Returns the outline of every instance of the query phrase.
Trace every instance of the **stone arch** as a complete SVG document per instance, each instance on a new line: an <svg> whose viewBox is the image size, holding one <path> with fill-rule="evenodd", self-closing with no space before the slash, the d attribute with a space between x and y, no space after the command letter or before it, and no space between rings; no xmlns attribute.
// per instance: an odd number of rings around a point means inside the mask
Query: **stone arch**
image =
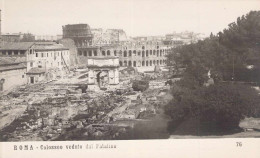
<svg viewBox="0 0 260 158"><path fill-rule="evenodd" d="M157 65L159 65L159 60L157 60Z"/></svg>
<svg viewBox="0 0 260 158"><path fill-rule="evenodd" d="M146 51L146 55L148 58L149 54L149 51L147 49Z"/></svg>
<svg viewBox="0 0 260 158"><path fill-rule="evenodd" d="M87 56L87 52L85 50L84 52L84 56Z"/></svg>
<svg viewBox="0 0 260 158"><path fill-rule="evenodd" d="M126 68L127 64L127 61L124 61L124 65Z"/></svg>
<svg viewBox="0 0 260 158"><path fill-rule="evenodd" d="M91 50L89 51L88 52L88 56L92 56L92 50Z"/></svg>
<svg viewBox="0 0 260 158"><path fill-rule="evenodd" d="M124 51L124 57L127 57L127 51Z"/></svg>
<svg viewBox="0 0 260 158"><path fill-rule="evenodd" d="M152 66L152 60L150 60L150 66Z"/></svg>
<svg viewBox="0 0 260 158"><path fill-rule="evenodd" d="M150 55L154 54L153 53L151 49L150 51Z"/></svg>
<svg viewBox="0 0 260 158"><path fill-rule="evenodd" d="M133 53L134 56L136 56L136 50L134 50Z"/></svg>
<svg viewBox="0 0 260 158"><path fill-rule="evenodd" d="M142 61L142 66L145 66L145 61Z"/></svg>
<svg viewBox="0 0 260 158"><path fill-rule="evenodd" d="M162 60L160 60L160 65L162 65Z"/></svg>
<svg viewBox="0 0 260 158"><path fill-rule="evenodd" d="M136 61L133 61L133 66L136 67Z"/></svg>
<svg viewBox="0 0 260 158"><path fill-rule="evenodd" d="M145 46L142 46L142 49L145 49Z"/></svg>
<svg viewBox="0 0 260 158"><path fill-rule="evenodd" d="M102 56L106 56L106 53L103 49L102 54Z"/></svg>
<svg viewBox="0 0 260 158"><path fill-rule="evenodd" d="M146 62L146 66L149 66L149 62L147 60Z"/></svg>
<svg viewBox="0 0 260 158"><path fill-rule="evenodd" d="M132 51L130 49L128 52L128 56L132 56Z"/></svg>
<svg viewBox="0 0 260 158"><path fill-rule="evenodd" d="M145 51L142 51L142 57L145 57Z"/></svg>
<svg viewBox="0 0 260 158"><path fill-rule="evenodd" d="M138 65L136 66L140 67L142 64L142 62L140 61L138 61Z"/></svg>
<svg viewBox="0 0 260 158"><path fill-rule="evenodd" d="M94 56L97 56L97 51L95 49L94 54Z"/></svg>
<svg viewBox="0 0 260 158"><path fill-rule="evenodd" d="M132 67L130 66L132 66L132 61L128 61L128 66Z"/></svg>
<svg viewBox="0 0 260 158"><path fill-rule="evenodd" d="M114 56L117 56L117 52L118 51L114 50Z"/></svg>
<svg viewBox="0 0 260 158"><path fill-rule="evenodd" d="M155 65L155 60L153 60L153 65Z"/></svg>
<svg viewBox="0 0 260 158"><path fill-rule="evenodd" d="M155 55L156 51L157 50L153 50L153 55Z"/></svg>
<svg viewBox="0 0 260 158"><path fill-rule="evenodd" d="M107 50L107 56L110 56L110 50Z"/></svg>

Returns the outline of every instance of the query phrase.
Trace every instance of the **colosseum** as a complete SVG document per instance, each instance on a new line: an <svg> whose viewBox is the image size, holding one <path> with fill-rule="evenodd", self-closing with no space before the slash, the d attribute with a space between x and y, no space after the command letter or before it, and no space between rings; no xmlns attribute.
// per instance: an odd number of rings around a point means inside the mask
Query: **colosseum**
<svg viewBox="0 0 260 158"><path fill-rule="evenodd" d="M95 38L95 34L92 34L90 28L87 24L75 24L73 25L69 25L63 26L63 38L69 38L73 39L77 47L78 52L77 53L78 59L83 60L89 57L104 57L115 56L119 58L119 63L120 67L135 67L139 70L152 70L156 65L161 66L166 66L166 55L170 52L170 47L163 44L161 40L144 38L146 40L130 39L126 39L124 34L121 29L119 34L117 29L110 29L109 31L105 31L105 33L98 33L102 35L99 41L92 39ZM106 33L109 32L109 34Z"/></svg>

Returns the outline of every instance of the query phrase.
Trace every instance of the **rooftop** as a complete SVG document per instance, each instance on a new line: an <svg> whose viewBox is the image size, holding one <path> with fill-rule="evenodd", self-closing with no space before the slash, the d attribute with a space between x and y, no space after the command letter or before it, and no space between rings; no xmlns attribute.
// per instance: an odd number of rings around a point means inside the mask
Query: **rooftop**
<svg viewBox="0 0 260 158"><path fill-rule="evenodd" d="M45 73L45 69L41 68L39 68L35 67L37 68L32 68L26 73L29 74L40 74Z"/></svg>

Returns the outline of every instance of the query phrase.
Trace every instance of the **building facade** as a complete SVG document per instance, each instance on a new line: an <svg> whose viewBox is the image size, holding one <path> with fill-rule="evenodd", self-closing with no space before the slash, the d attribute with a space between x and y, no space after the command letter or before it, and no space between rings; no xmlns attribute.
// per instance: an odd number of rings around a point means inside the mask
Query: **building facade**
<svg viewBox="0 0 260 158"><path fill-rule="evenodd" d="M89 25L85 24L76 24L74 25L67 25L63 26L63 37L73 39L76 44L77 48L77 57L80 63L88 65L87 59L93 57L118 57L119 61L119 66L123 67L127 67L148 68L153 69L156 65L161 66L166 66L166 56L170 51L170 46L165 45L162 41L163 37L159 36L149 37L145 37L134 39L128 39L125 33L122 29L108 29L104 33L102 29L90 29Z"/></svg>
<svg viewBox="0 0 260 158"><path fill-rule="evenodd" d="M27 83L36 83L45 79L52 79L59 75L65 71L69 71L70 62L70 58L69 49L60 44L53 42L19 42L15 43L5 43L0 49L0 58L12 58L18 61L20 60L24 60ZM6 67L9 65L5 65Z"/></svg>

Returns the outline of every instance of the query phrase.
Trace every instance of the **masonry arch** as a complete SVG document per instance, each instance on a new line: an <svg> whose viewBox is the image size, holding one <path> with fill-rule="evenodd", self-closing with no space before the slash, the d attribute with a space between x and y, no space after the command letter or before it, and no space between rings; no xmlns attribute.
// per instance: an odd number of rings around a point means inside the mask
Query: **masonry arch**
<svg viewBox="0 0 260 158"><path fill-rule="evenodd" d="M145 61L142 61L142 66L145 66Z"/></svg>
<svg viewBox="0 0 260 158"><path fill-rule="evenodd" d="M107 50L107 56L110 56L110 50Z"/></svg>
<svg viewBox="0 0 260 158"><path fill-rule="evenodd" d="M132 57L130 56L132 56L132 51L130 49L128 52L128 56Z"/></svg>
<svg viewBox="0 0 260 158"><path fill-rule="evenodd" d="M106 56L106 53L103 49L102 54L102 56Z"/></svg>
<svg viewBox="0 0 260 158"><path fill-rule="evenodd" d="M128 61L128 66L132 67L132 61Z"/></svg>
<svg viewBox="0 0 260 158"><path fill-rule="evenodd" d="M124 61L124 66L127 67L127 61Z"/></svg>

